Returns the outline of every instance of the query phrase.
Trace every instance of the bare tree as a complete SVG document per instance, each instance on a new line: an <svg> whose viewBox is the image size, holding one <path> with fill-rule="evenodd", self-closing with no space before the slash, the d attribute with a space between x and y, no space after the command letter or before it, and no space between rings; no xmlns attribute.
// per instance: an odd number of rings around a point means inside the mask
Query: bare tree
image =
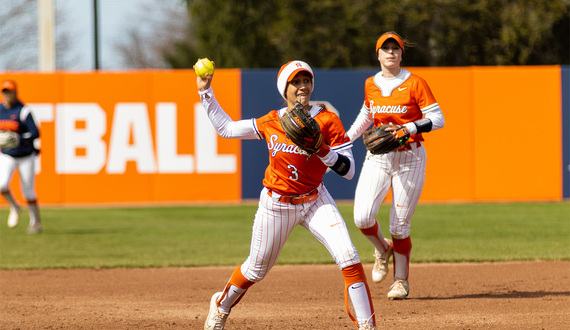
<svg viewBox="0 0 570 330"><path fill-rule="evenodd" d="M13 1L3 0L0 12L0 70L17 71L34 71L38 69L38 0L25 0ZM65 16L62 9L56 9L56 67L59 69L66 69L65 63L73 61L67 51L70 47L71 38L68 30L57 28L65 24Z"/></svg>
<svg viewBox="0 0 570 330"><path fill-rule="evenodd" d="M36 70L38 66L37 11L37 0L23 0L21 1L3 1L0 13L0 47L0 70Z"/></svg>
<svg viewBox="0 0 570 330"><path fill-rule="evenodd" d="M169 68L170 66L165 59L165 55L174 52L177 43L192 43L192 36L188 33L189 17L186 6L184 2L161 1L146 4L141 6L139 14L133 20L137 26L131 27L128 31L127 41L122 43L117 43L115 46L122 56L126 67L138 69L145 68ZM159 12L155 15L148 15L150 11Z"/></svg>

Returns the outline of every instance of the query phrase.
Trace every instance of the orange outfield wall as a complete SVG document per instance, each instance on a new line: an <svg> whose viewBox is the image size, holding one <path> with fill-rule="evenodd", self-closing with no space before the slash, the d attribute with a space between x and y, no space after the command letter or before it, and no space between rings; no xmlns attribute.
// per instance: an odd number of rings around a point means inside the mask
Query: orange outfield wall
<svg viewBox="0 0 570 330"><path fill-rule="evenodd" d="M241 145L238 141L218 137L200 108L193 70L100 73L0 74L0 79L12 78L18 81L21 99L32 106L37 120L40 124L42 153L38 160L37 191L40 204L93 204L198 201L238 201L242 198L241 165ZM517 201L562 199L561 70L559 66L511 67L407 68L413 73L426 79L447 118L443 129L426 134L425 146L428 152L426 182L421 201L475 201L506 200ZM214 83L217 97L233 119L241 119L241 71L236 69L218 69ZM17 175L10 185L17 199L23 201ZM328 190L341 189L353 191L357 180L353 179ZM348 129L356 114L342 116ZM258 156L266 163L268 155L264 153ZM356 159L357 167L361 166L362 159Z"/></svg>
<svg viewBox="0 0 570 330"><path fill-rule="evenodd" d="M204 114L196 90L196 74L191 70L154 71L107 73L1 74L0 79L15 79L19 87L19 97L33 109L41 134L41 153L37 163L36 190L41 204L77 204L200 201L233 201L241 199L241 147L239 141L219 138ZM240 70L218 70L216 74L215 88L226 91L218 97L229 115L235 118L240 118ZM15 197L23 202L17 171L11 184Z"/></svg>
<svg viewBox="0 0 570 330"><path fill-rule="evenodd" d="M562 117L561 70L559 66L514 66L510 67L414 68L409 68L410 71L426 79L438 101L447 121L443 129L426 134L425 146L428 152L428 164L422 201L433 201L554 200L562 200Z"/></svg>

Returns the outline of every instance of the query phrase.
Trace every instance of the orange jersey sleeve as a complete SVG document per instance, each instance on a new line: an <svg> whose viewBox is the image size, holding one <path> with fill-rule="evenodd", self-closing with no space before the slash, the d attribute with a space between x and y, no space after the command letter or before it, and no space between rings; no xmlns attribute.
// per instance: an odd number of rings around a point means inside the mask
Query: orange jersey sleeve
<svg viewBox="0 0 570 330"><path fill-rule="evenodd" d="M341 149L346 146L351 146L351 142L339 117L333 112L329 111L323 108L314 118L318 123L321 129L323 136L325 142L332 148L339 148Z"/></svg>
<svg viewBox="0 0 570 330"><path fill-rule="evenodd" d="M374 126L379 126L390 123L400 125L423 118L422 109L427 107L437 102L425 80L413 74L401 84L392 90L390 96L382 95L382 86L377 85L378 81L374 79L374 76L367 79L365 83L365 105L369 110L374 122ZM422 141L424 140L421 134L414 134L409 141Z"/></svg>
<svg viewBox="0 0 570 330"><path fill-rule="evenodd" d="M322 183L323 176L327 169L318 156L314 155L310 156L302 153L298 146L285 137L285 133L280 124L278 110L273 110L266 115L255 120L258 132L266 141L269 154L269 164L266 170L263 185L281 195L298 195L307 193L316 188ZM339 118L333 113L326 110L322 110L313 117L320 126L324 141L332 147L345 145L350 146L350 142Z"/></svg>

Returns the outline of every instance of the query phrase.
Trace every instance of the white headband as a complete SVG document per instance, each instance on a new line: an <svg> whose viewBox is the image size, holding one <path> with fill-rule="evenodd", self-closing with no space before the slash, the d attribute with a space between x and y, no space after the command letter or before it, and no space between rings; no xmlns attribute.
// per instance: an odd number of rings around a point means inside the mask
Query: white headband
<svg viewBox="0 0 570 330"><path fill-rule="evenodd" d="M314 75L311 67L305 62L298 60L289 62L282 66L278 74L277 87L282 97L286 100L285 94L285 90L288 82L292 80L298 72L302 71L306 71L310 73L311 77L313 80L313 87L314 85Z"/></svg>

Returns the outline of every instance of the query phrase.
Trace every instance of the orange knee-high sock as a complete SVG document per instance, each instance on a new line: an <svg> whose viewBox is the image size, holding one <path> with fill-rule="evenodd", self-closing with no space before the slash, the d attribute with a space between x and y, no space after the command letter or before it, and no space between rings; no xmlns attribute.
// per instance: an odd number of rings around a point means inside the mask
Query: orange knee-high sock
<svg viewBox="0 0 570 330"><path fill-rule="evenodd" d="M342 269L342 273L344 278L345 284L344 294L345 296L345 305L349 316L354 323L359 326L357 321L355 317L351 314L348 303L348 290L349 286L355 283L363 282L366 287L366 289L368 296L368 301L369 301L373 324L376 325L374 309L369 288L367 282L365 274L364 269L361 263L359 263Z"/></svg>
<svg viewBox="0 0 570 330"><path fill-rule="evenodd" d="M402 279L407 280L409 275L409 265L412 246L411 238L408 237L404 239L397 239L393 238L393 245L394 255L393 259L394 271L394 276Z"/></svg>
<svg viewBox="0 0 570 330"><path fill-rule="evenodd" d="M382 233L379 229L379 225L377 221L376 221L374 225L372 227L363 229L359 228L359 229L364 236L373 244L376 249L377 250L385 253L389 248L389 246L385 246L386 241Z"/></svg>
<svg viewBox="0 0 570 330"><path fill-rule="evenodd" d="M241 272L241 265L235 269L222 294L219 299L216 303L219 305L220 301L226 296L229 289L233 285L239 288L247 291L255 282L252 282L246 279ZM246 294L243 292L236 301L232 303L231 307L235 306L242 298Z"/></svg>

